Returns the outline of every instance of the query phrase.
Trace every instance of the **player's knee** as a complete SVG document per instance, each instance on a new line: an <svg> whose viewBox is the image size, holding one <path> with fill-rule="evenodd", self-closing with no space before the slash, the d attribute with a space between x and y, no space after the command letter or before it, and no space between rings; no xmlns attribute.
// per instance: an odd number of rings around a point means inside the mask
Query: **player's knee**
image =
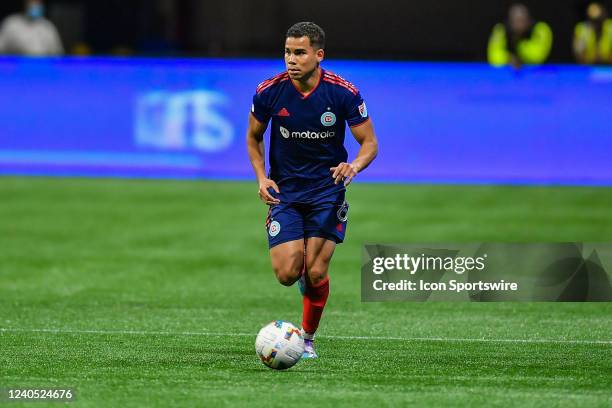
<svg viewBox="0 0 612 408"><path fill-rule="evenodd" d="M314 265L314 266L309 269L308 272L308 276L310 283L314 286L316 286L322 282L327 278L328 269L327 267Z"/></svg>
<svg viewBox="0 0 612 408"><path fill-rule="evenodd" d="M279 264L273 265L274 272L279 282L280 283L285 286L290 286L294 284L300 277L302 272L303 264L299 258L297 258L292 262L284 262Z"/></svg>
<svg viewBox="0 0 612 408"><path fill-rule="evenodd" d="M274 272L279 282L280 283L285 286L290 286L294 284L298 280L300 276L300 272L295 268L275 268Z"/></svg>
<svg viewBox="0 0 612 408"><path fill-rule="evenodd" d="M293 285L300 277L301 275L304 263L304 255L303 251L288 251L278 256L272 256L272 267L277 279L282 285L289 286Z"/></svg>

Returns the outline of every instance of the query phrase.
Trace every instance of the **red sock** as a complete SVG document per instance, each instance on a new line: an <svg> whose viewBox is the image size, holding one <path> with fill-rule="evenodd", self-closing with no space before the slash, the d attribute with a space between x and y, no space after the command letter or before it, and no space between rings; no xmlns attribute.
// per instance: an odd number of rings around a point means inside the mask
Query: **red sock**
<svg viewBox="0 0 612 408"><path fill-rule="evenodd" d="M312 335L316 332L329 294L329 276L315 286L307 286L303 300L303 315L302 326L305 332Z"/></svg>

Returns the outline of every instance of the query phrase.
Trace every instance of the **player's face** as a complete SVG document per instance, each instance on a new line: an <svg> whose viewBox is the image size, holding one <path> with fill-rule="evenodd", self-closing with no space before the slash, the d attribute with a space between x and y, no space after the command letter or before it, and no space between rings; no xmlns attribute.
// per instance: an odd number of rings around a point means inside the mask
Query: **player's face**
<svg viewBox="0 0 612 408"><path fill-rule="evenodd" d="M315 50L311 45L308 37L304 36L299 38L291 37L286 38L285 47L285 61L288 74L293 79L300 80L309 78L323 59L324 55L323 49L319 49Z"/></svg>

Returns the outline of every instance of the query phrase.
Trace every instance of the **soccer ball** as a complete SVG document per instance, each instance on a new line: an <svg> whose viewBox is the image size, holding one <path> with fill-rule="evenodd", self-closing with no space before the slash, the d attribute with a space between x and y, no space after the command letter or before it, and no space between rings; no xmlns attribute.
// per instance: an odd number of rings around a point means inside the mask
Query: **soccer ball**
<svg viewBox="0 0 612 408"><path fill-rule="evenodd" d="M290 368L300 360L304 351L304 343L303 336L300 330L290 322L286 322L281 320L277 320L268 324L260 330L257 336L255 344L256 353L264 364L273 369L277 369L281 370Z"/></svg>

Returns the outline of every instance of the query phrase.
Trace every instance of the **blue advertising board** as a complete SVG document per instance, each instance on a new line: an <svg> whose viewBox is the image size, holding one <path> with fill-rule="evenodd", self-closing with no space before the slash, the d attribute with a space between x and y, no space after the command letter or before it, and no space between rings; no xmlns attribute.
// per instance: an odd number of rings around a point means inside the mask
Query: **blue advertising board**
<svg viewBox="0 0 612 408"><path fill-rule="evenodd" d="M91 176L248 179L253 177L244 142L252 96L258 83L283 70L283 60L160 59L116 59L98 58L36 59L0 58L0 174L77 175ZM379 138L379 158L358 179L372 181L456 183L579 184L612 185L612 69L600 67L548 66L527 68L519 72L508 69L494 69L482 64L434 64L391 62L325 61L323 66L347 78L361 90ZM354 158L359 145L347 134L348 153Z"/></svg>

